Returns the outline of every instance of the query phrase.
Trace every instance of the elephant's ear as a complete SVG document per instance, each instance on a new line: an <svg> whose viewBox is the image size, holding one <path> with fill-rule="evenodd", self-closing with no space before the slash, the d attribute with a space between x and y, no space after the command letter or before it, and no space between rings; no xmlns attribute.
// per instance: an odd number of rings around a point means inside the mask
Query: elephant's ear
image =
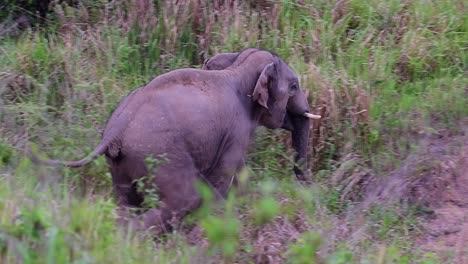
<svg viewBox="0 0 468 264"><path fill-rule="evenodd" d="M202 68L204 70L223 70L227 68L232 65L238 56L238 53L222 53L210 58L206 59Z"/></svg>
<svg viewBox="0 0 468 264"><path fill-rule="evenodd" d="M274 81L276 69L276 67L274 63L269 63L271 64L266 65L257 81L256 85L253 92L252 97L253 100L258 102L259 104L267 109L268 109L269 87Z"/></svg>

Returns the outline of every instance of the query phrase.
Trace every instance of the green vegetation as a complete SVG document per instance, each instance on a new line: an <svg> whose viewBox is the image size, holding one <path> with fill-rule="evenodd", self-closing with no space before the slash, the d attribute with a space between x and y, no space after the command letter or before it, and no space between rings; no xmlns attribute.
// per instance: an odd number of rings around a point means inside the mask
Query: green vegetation
<svg viewBox="0 0 468 264"><path fill-rule="evenodd" d="M38 18L28 1L14 1L0 12L0 103L0 263L252 263L272 261L295 263L447 263L435 254L421 252L414 242L414 237L419 234L417 210L403 205L377 205L364 212L355 211L365 192L365 182L373 177L381 177L393 170L416 148L418 136L434 134L441 128L456 131L460 120L468 116L468 51L468 11L463 1L383 1L371 0L309 1L214 1L156 1L142 0L120 1L83 0L50 2L45 19ZM124 232L116 223L116 207L106 163L102 157L85 167L77 169L35 167L24 155L24 145L34 143L41 154L60 159L75 159L89 153L98 141L109 114L123 97L159 74L181 67L199 67L205 58L221 52L233 52L248 47L261 47L278 53L300 75L302 87L308 91L313 112L324 116L322 120L314 122L310 160L314 177L312 185L302 185L294 180L292 155L287 132L258 129L255 150L249 154L249 168L239 176L240 186L226 201L215 203L208 189L200 187L206 204L173 232L155 241L150 238ZM147 206L159 201L154 187L148 189ZM28 12L30 27L18 28L18 18ZM157 166L161 158L148 160L151 166Z"/></svg>

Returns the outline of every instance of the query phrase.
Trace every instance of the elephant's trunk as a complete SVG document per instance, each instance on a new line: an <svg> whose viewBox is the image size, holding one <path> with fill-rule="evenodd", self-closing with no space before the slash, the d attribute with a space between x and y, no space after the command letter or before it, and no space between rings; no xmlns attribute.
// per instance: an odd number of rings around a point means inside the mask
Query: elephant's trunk
<svg viewBox="0 0 468 264"><path fill-rule="evenodd" d="M321 117L309 113L309 108L306 97L302 91L297 93L288 101L287 114L282 127L291 131L292 145L296 152L294 169L296 176L299 180L306 180L305 171L307 168L307 157L309 136L310 124L310 119L320 118Z"/></svg>
<svg viewBox="0 0 468 264"><path fill-rule="evenodd" d="M310 123L310 119L306 117L299 115L293 115L295 116L290 116L291 122L293 129L291 133L292 139L292 146L296 152L295 159L295 164L294 169L296 176L299 180L306 180L305 173L306 168L307 170L307 155L309 135Z"/></svg>

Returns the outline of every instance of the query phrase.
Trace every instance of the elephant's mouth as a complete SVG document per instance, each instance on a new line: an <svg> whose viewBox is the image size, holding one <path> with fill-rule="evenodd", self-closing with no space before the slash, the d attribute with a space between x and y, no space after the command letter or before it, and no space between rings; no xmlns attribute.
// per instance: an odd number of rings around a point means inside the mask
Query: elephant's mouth
<svg viewBox="0 0 468 264"><path fill-rule="evenodd" d="M288 131L292 131L294 130L294 126L293 126L291 117L292 113L288 111L285 116L283 120L282 128L288 130Z"/></svg>
<svg viewBox="0 0 468 264"><path fill-rule="evenodd" d="M304 117L311 119L319 119L322 117L319 115L317 115L310 113L307 111L301 114L296 114L289 111L287 111L285 116L283 120L282 128L288 130L288 131L292 131L294 130L293 117L303 116Z"/></svg>

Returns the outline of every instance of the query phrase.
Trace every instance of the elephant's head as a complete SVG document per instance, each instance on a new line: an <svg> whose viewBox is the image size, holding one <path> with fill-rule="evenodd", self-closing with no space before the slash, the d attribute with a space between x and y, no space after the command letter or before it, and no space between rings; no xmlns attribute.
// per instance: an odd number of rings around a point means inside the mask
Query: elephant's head
<svg viewBox="0 0 468 264"><path fill-rule="evenodd" d="M293 147L297 153L295 159L297 165L294 169L298 179L305 180L303 169L307 167L307 154L310 123L310 118L321 118L309 113L309 107L306 96L300 88L298 77L290 67L282 60L278 56L267 51L255 49L247 49L238 53L223 53L208 59L204 62L203 69L208 70L244 70L247 79L247 75L255 74L256 82L251 98L263 108L263 112L258 123L270 129L283 128L291 131Z"/></svg>

